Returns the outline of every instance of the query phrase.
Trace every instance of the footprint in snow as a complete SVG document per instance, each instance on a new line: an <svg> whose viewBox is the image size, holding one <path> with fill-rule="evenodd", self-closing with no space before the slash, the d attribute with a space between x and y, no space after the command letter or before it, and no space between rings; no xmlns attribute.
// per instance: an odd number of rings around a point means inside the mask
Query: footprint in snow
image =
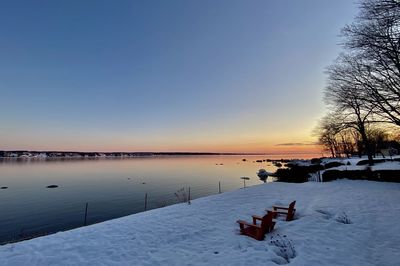
<svg viewBox="0 0 400 266"><path fill-rule="evenodd" d="M327 220L332 218L334 215L331 213L327 211L323 210L314 210L317 212L323 215L323 218L327 219Z"/></svg>

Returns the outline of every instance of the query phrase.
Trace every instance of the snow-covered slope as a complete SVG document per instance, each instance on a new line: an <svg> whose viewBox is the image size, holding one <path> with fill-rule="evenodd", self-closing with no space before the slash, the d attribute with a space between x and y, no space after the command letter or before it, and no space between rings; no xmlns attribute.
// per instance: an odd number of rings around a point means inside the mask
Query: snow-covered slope
<svg viewBox="0 0 400 266"><path fill-rule="evenodd" d="M318 183L310 182L301 184L273 183L265 184L222 194L194 200L191 205L180 204L129 216L86 227L0 247L0 265L272 265L288 263L284 257L293 257L288 260L291 265L400 265L400 184L379 182L341 180L327 183ZM276 230L268 235L263 242L239 234L237 219L249 219L252 214L262 214L264 210L274 204L287 205L291 200L296 200L297 215L296 220L289 222L278 220ZM282 244L287 248L278 248L277 244L271 243L271 238Z"/></svg>

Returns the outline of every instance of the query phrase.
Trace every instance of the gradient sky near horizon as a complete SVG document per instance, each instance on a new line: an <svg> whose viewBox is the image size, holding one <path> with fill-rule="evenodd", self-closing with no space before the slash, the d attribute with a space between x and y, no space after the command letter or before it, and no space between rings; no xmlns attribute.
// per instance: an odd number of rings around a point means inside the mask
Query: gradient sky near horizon
<svg viewBox="0 0 400 266"><path fill-rule="evenodd" d="M351 23L357 12L356 2L349 0L269 0L141 1L74 1L16 1L0 1L0 149L67 150L92 151L184 151L251 152L306 151L313 149L312 130L325 111L321 94L325 84L324 68L333 61L340 51L340 29L347 23Z"/></svg>

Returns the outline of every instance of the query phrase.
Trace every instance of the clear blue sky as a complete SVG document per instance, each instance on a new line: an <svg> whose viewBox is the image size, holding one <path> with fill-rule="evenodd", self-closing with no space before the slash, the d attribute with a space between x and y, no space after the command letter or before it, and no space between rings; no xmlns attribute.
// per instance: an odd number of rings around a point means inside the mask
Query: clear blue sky
<svg viewBox="0 0 400 266"><path fill-rule="evenodd" d="M279 143L310 142L312 129L325 110L321 98L325 82L324 69L339 54L340 28L352 21L357 12L357 5L352 0L313 0L237 1L233 0L187 1L50 1L15 1L0 1L0 149L120 150L142 150L163 151L167 150L228 151L272 151Z"/></svg>

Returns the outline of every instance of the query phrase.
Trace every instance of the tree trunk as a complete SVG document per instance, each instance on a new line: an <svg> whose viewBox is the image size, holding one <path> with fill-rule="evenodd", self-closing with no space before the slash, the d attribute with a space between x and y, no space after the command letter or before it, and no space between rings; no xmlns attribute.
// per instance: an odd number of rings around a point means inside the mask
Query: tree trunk
<svg viewBox="0 0 400 266"><path fill-rule="evenodd" d="M371 146L365 131L365 129L364 127L360 127L360 132L362 139L362 141L366 150L368 158L368 163L370 166L374 165L373 159Z"/></svg>

